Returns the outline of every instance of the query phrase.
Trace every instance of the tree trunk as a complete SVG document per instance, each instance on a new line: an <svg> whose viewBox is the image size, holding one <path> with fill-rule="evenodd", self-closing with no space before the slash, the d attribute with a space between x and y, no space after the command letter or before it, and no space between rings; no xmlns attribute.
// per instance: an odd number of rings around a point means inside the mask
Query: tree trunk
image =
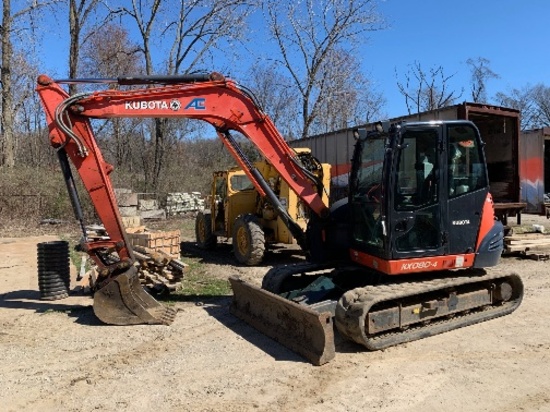
<svg viewBox="0 0 550 412"><path fill-rule="evenodd" d="M3 12L1 33L2 51L1 84L2 84L1 99L2 105L1 109L0 142L0 167L14 168L15 164L15 142L13 126L13 97L11 91L11 61L12 57L11 30L12 17L11 14L11 0L3 0Z"/></svg>
<svg viewBox="0 0 550 412"><path fill-rule="evenodd" d="M153 172L153 180L152 184L155 191L158 191L160 183L160 179L164 164L165 156L165 131L166 119L158 118L154 119L155 131L154 157Z"/></svg>
<svg viewBox="0 0 550 412"><path fill-rule="evenodd" d="M69 78L77 78L78 61L79 51L80 33L81 25L78 16L78 12L76 2L76 0L70 0L69 5L69 21L70 39L69 62ZM77 84L69 84L69 94L74 95L77 91Z"/></svg>

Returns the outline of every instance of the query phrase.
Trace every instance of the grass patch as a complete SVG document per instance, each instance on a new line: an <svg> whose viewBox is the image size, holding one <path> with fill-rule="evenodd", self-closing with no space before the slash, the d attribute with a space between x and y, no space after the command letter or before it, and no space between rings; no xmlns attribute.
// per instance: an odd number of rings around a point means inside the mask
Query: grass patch
<svg viewBox="0 0 550 412"><path fill-rule="evenodd" d="M228 280L214 277L207 273L202 263L200 263L198 259L189 258L184 260L184 263L188 265L181 286L173 295L186 296L192 296L213 297L226 296L231 295L231 288Z"/></svg>
<svg viewBox="0 0 550 412"><path fill-rule="evenodd" d="M193 235L194 235L195 231L195 219L187 218L189 219L185 219L181 220L180 227L182 234L185 233L189 233Z"/></svg>
<svg viewBox="0 0 550 412"><path fill-rule="evenodd" d="M67 314L71 312L71 310L69 309L47 309L40 313L40 315L62 314Z"/></svg>
<svg viewBox="0 0 550 412"><path fill-rule="evenodd" d="M227 296L231 294L231 290L229 282L227 280L212 278L207 278L203 276L197 276L193 275L188 277L182 282L182 286L176 293L177 295L184 296Z"/></svg>

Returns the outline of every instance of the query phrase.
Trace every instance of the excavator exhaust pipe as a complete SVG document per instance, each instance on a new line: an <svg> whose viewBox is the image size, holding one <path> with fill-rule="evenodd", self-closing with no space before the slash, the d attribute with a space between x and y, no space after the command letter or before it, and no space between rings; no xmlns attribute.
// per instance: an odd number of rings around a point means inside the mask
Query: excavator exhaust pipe
<svg viewBox="0 0 550 412"><path fill-rule="evenodd" d="M141 284L136 267L131 267L128 271L114 278L104 286L97 290L94 294L94 300L93 307L95 315L103 322L107 324L114 325L159 324L170 325L175 318L177 311L163 305L156 300L144 290Z"/></svg>

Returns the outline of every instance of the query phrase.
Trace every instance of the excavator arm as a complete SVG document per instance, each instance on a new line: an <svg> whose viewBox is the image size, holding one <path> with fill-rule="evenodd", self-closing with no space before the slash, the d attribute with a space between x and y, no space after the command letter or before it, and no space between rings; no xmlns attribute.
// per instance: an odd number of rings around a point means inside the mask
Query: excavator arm
<svg viewBox="0 0 550 412"><path fill-rule="evenodd" d="M517 274L483 273L478 268L496 264L502 246L501 227L494 222L486 184L462 197L450 198L449 191L441 186L433 201L420 209L412 195L396 208L393 195L385 196L385 208L387 227L381 224L382 242L369 242L375 230L361 227L367 219L362 212L371 207L360 192L349 197L351 205L335 209L326 226L313 219L309 239L288 215L286 221L293 235L305 249L311 241L312 253L324 253L329 240L335 245L345 235L354 235L352 246L365 248L360 250L351 249L349 261L310 262L276 267L267 273L260 289L237 278L229 278L235 296L229 311L254 327L318 365L331 361L335 352L333 321L342 335L373 350L421 338L508 314L518 307L523 296L523 284ZM285 212L274 193L231 136L231 130L245 135L309 208L313 217L328 218L329 211L322 201L321 188L314 175L305 168L251 95L232 81L212 72L209 76L157 77L55 81L43 75L38 78L38 91L46 113L52 147L57 149L63 172L75 210L84 231L83 248L98 264L99 270L93 309L100 320L112 324L156 323L170 324L176 312L161 305L143 290L140 284L131 247L126 238L109 177L112 168L104 159L93 135L90 120L122 117L199 119L213 125L219 137L260 193L268 199L284 218ZM417 226L407 224L413 218L432 218L437 225L460 199L464 208L482 204L486 224L478 229L478 240L452 256L445 251L450 247L447 232L457 232L456 239L463 237L455 221L447 222L444 230L431 230L442 235L442 240L424 246L419 242L428 231L419 226L417 235L404 238ZM384 140L378 150L362 150L372 140L359 138L352 161L357 167L372 163L371 154L382 155L382 181L392 194L395 188L390 187L400 166L392 156L402 156L408 145L401 141L402 131L393 128L394 138ZM470 128L481 144L477 131L464 122L459 123L409 123L410 139L427 136L445 171L448 157L441 144L454 126L457 139ZM77 170L109 235L109 240L87 239L69 163L69 158ZM98 91L69 96L60 85L74 81L139 86L143 88ZM437 271L432 279L390 281L379 273L407 275L417 269L422 272ZM455 269L464 268L475 246L486 251L475 270L455 274ZM398 249L391 240L392 234L406 240ZM417 173L415 162L409 161L412 177ZM370 173L364 172L364 184L372 183ZM354 198L359 212L355 220ZM441 272L441 268L452 268L452 272ZM354 233L346 233L353 224ZM384 245L395 248L381 250ZM372 267L367 272L361 266Z"/></svg>
<svg viewBox="0 0 550 412"><path fill-rule="evenodd" d="M242 152L229 132L236 131L247 137L316 216L327 217L329 212L322 200L321 189L314 176L304 168L270 119L259 107L252 96L234 82L217 73L208 75L128 77L113 79L54 80L45 75L38 76L37 88L46 116L51 144L57 151L74 209L83 229L84 236L81 246L93 259L99 268L94 297L94 311L103 322L114 324L154 323L170 324L174 314L150 297L139 285L134 256L123 227L109 175L114 168L105 161L93 134L90 119L126 118L187 118L201 120L211 124L226 147L253 183L260 194L267 197L282 214L287 213L260 174ZM108 240L87 239L79 203L69 164L69 158L76 169L109 236ZM111 89L69 96L61 84L76 83L106 83L122 85L143 86L126 90ZM298 225L286 216L287 225L302 247L307 248L305 235Z"/></svg>

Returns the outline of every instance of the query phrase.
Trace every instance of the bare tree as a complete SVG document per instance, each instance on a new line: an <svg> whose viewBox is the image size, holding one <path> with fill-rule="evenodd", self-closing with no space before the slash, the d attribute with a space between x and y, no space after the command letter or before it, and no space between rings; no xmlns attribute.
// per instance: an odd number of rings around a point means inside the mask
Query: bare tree
<svg viewBox="0 0 550 412"><path fill-rule="evenodd" d="M501 77L490 69L490 60L480 57L476 58L478 59L469 58L466 62L469 67L470 65L471 75L471 96L473 102L487 102L487 97L486 84L489 79L497 79Z"/></svg>
<svg viewBox="0 0 550 412"><path fill-rule="evenodd" d="M359 69L359 64L355 56L343 49L338 48L327 52L327 58L320 68L319 94L316 118L311 126L310 132L317 133L324 133L348 127L352 124L361 124L372 120L373 116L380 115L384 100L380 94L375 92L370 81L366 79Z"/></svg>
<svg viewBox="0 0 550 412"><path fill-rule="evenodd" d="M82 49L81 63L79 70L84 76L115 77L127 74L136 74L142 71L143 67L139 52L139 45L131 41L127 30L123 26L111 23L106 23L91 34Z"/></svg>
<svg viewBox="0 0 550 412"><path fill-rule="evenodd" d="M506 107L514 108L521 111L521 126L522 130L526 130L550 126L550 88L541 83L534 86L528 85L521 88L515 88L506 93L502 92L497 93L496 98L499 104Z"/></svg>
<svg viewBox="0 0 550 412"><path fill-rule="evenodd" d="M207 55L214 52L215 48L225 41L231 41L238 37L240 30L244 25L251 6L246 0L207 0L181 1L176 11L174 2L166 0L131 0L131 7L123 7L110 11L123 17L127 16L138 27L141 42L140 47L145 63L145 73L152 74L159 68L164 72L170 74L183 74L196 71ZM155 190L159 186L159 180L172 141L171 137L180 135L175 128L182 123L163 119L154 119L149 130L153 143L153 155L152 170L145 170L151 176L147 179ZM164 44L170 44L170 51L166 53L167 59L161 62L154 62L152 50L157 39L160 48Z"/></svg>
<svg viewBox="0 0 550 412"><path fill-rule="evenodd" d="M2 40L2 67L0 80L2 85L2 95L1 99L2 105L0 136L0 167L5 166L11 168L15 166L14 147L13 118L13 110L11 110L13 98L11 90L11 61L13 52L11 38L12 24L13 20L17 16L12 16L11 5L11 0L3 0L3 12L1 32Z"/></svg>
<svg viewBox="0 0 550 412"><path fill-rule="evenodd" d="M533 89L533 97L536 108L536 127L550 127L550 88L542 84L537 84Z"/></svg>
<svg viewBox="0 0 550 412"><path fill-rule="evenodd" d="M452 105L458 99L463 95L463 89L459 94L454 90L450 90L450 82L454 75L445 75L443 67L441 66L431 68L426 72L418 61L409 66L408 72L404 74L404 81L399 81L399 76L396 70L397 85L400 93L404 96L408 114L416 113L433 110Z"/></svg>
<svg viewBox="0 0 550 412"><path fill-rule="evenodd" d="M80 51L81 44L85 42L82 38L82 32L87 22L99 4L99 0L69 0L69 28L70 36L69 59L69 78L76 78L79 65ZM77 84L69 84L69 93L72 94L76 93L77 88Z"/></svg>
<svg viewBox="0 0 550 412"><path fill-rule="evenodd" d="M105 77L110 78L142 72L142 61L138 52L139 46L131 41L127 30L118 24L106 23L91 34L82 49L80 73L87 77ZM139 140L132 141L133 130L142 122L138 119L115 119L108 120L98 131L98 135L104 142L104 147L107 156L117 168L123 168L133 171L135 162L132 155L143 152L133 149L139 146ZM109 87L117 87L113 85Z"/></svg>
<svg viewBox="0 0 550 412"><path fill-rule="evenodd" d="M330 52L339 48L348 47L350 52L357 43L365 39L365 33L382 28L381 19L376 11L374 0L307 0L291 2L282 2L278 0L267 0L265 8L270 31L278 46L280 57L277 61L287 70L300 95L301 103L302 126L301 137L306 137L309 133L310 128L319 115L320 103L325 96L323 88L326 80L322 74L322 67L331 56ZM326 70L325 75L330 74Z"/></svg>
<svg viewBox="0 0 550 412"><path fill-rule="evenodd" d="M13 37L22 36L31 28L33 20L31 18L36 11L48 5L53 4L56 0L42 1L35 0L24 7L13 11L11 0L3 0L2 15L2 20L0 28L0 40L2 49L0 82L2 86L1 95L0 153L0 167L14 168L15 164L15 146L14 123L15 119L14 106L14 100L12 86L13 65L14 53Z"/></svg>
<svg viewBox="0 0 550 412"><path fill-rule="evenodd" d="M502 106L516 109L521 111L521 129L524 130L537 127L537 110L533 95L533 88L529 85L519 89L515 88L508 92L509 93L500 92L496 94L497 103Z"/></svg>
<svg viewBox="0 0 550 412"><path fill-rule="evenodd" d="M118 8L110 9L110 15L118 15L129 18L136 25L141 39L140 50L144 55L146 74L152 74L159 69L166 74L185 74L196 70L205 62L206 56L212 56L217 52L227 53L232 43L241 40L247 23L247 18L253 9L253 5L246 0L204 0L182 1L177 4L167 0L132 0L130 7L122 6ZM160 62L154 62L152 51L156 46L166 51L166 59Z"/></svg>
<svg viewBox="0 0 550 412"><path fill-rule="evenodd" d="M53 156L44 149L49 148L47 140L47 134L42 133L43 128L42 115L38 96L35 91L35 84L38 74L38 68L34 64L30 62L26 53L20 52L14 52L12 59L12 63L13 69L11 74L13 105L12 109L13 115L13 131L15 139L14 145L15 157L16 163L21 163L27 166L37 166L45 163L49 163Z"/></svg>
<svg viewBox="0 0 550 412"><path fill-rule="evenodd" d="M159 9L163 1L159 0L144 1L140 0L132 0L131 7L122 7L112 12L117 13L131 17L138 29L141 36L141 49L145 63L145 68L146 74L153 74L154 72L153 60L151 50L151 41L152 33L156 19L159 13Z"/></svg>
<svg viewBox="0 0 550 412"><path fill-rule="evenodd" d="M274 63L268 65L260 63L251 67L246 84L250 88L256 99L264 111L269 115L283 135L289 140L295 139L299 134L299 117L298 113L299 103L291 81L289 78L281 74Z"/></svg>
<svg viewBox="0 0 550 412"><path fill-rule="evenodd" d="M228 55L232 48L233 44L242 40L247 28L247 19L253 8L253 4L245 0L220 0L216 1L204 0L197 0L189 2L182 1L177 14L172 9L171 14L175 17L162 33L162 38L170 41L172 45L168 59L167 68L169 73L189 73L196 70L207 61L214 62L215 56L221 52L224 57Z"/></svg>

